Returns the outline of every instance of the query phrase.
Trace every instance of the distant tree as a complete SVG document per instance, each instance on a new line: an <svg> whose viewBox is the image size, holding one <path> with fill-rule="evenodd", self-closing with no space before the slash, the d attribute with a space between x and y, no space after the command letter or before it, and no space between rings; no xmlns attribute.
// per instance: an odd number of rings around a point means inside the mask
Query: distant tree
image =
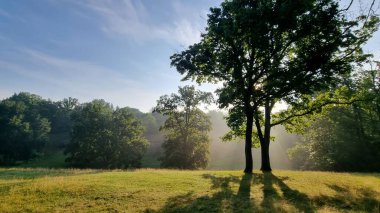
<svg viewBox="0 0 380 213"><path fill-rule="evenodd" d="M58 102L59 108L65 111L67 111L74 110L79 104L78 99L70 97L69 98L65 98L61 101Z"/></svg>
<svg viewBox="0 0 380 213"><path fill-rule="evenodd" d="M128 109L124 108L114 110L110 104L102 100L96 100L83 105L72 115L73 123L73 130L70 142L64 152L70 156L65 160L74 166L96 168L119 168L140 167L141 163L141 159L146 150L148 143L143 136L144 129L140 121L138 121Z"/></svg>
<svg viewBox="0 0 380 213"><path fill-rule="evenodd" d="M161 146L164 139L162 133L160 133L159 128L163 125L165 120L165 116L161 114L152 112L144 113L140 111L137 109L132 108L128 108L142 123L145 128L144 136L149 140L150 144L150 145L147 152L151 156L155 155L159 155L160 151L160 146Z"/></svg>
<svg viewBox="0 0 380 213"><path fill-rule="evenodd" d="M39 96L24 92L22 93L16 94L7 99L0 101L0 164L7 165L11 165L19 161L27 161L39 154L47 142L49 141L50 125L48 118L42 116L43 106L49 104Z"/></svg>
<svg viewBox="0 0 380 213"><path fill-rule="evenodd" d="M159 167L160 161L159 163L158 159L161 155L162 151L162 144L164 140L163 134L159 131L160 127L164 124L165 118L162 114L149 112L145 113L135 108L126 107L137 119L141 121L142 125L145 127L144 136L149 142L149 146L144 156L145 166L150 167Z"/></svg>
<svg viewBox="0 0 380 213"><path fill-rule="evenodd" d="M164 154L161 159L163 167L190 169L204 168L207 166L208 160L209 139L208 134L211 128L211 123L208 116L198 108L201 103L208 104L212 102L212 94L196 90L194 86L186 86L184 87L179 87L178 94L165 95L160 97L154 110L154 111L162 114L168 116L168 117L161 129L164 132L165 140L163 144Z"/></svg>
<svg viewBox="0 0 380 213"><path fill-rule="evenodd" d="M54 103L56 110L55 114L49 119L51 123L52 128L51 133L51 141L49 149L54 152L54 151L61 150L67 145L70 140L70 134L72 127L73 123L71 117L71 116L79 105L78 99L69 97L62 100Z"/></svg>
<svg viewBox="0 0 380 213"><path fill-rule="evenodd" d="M252 173L252 144L260 144L262 158L261 171L270 171L269 147L272 127L281 124L291 121L293 117L298 117L316 110L327 103L317 102L318 107L309 104L316 92L324 90L328 91L330 87L336 85L338 77L351 71L352 63L364 61L367 56L362 54L361 46L368 40L377 28L379 18L361 16L354 20L349 20L344 11L339 9L338 1L328 0L292 0L288 1L274 0L233 0L223 2L220 8L211 8L208 17L208 26L199 43L189 46L187 50L171 56L171 65L176 67L177 71L185 76L183 80L193 79L199 83L204 82L222 82L223 86L217 90L219 107L229 110L228 124L232 131L232 135L245 138L246 173ZM273 116L272 108L280 101L287 103L291 110L278 116Z"/></svg>

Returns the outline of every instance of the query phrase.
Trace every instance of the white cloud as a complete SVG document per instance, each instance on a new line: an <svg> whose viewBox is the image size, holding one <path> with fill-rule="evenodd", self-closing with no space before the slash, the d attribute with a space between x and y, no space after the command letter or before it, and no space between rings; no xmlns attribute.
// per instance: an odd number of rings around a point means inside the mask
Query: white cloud
<svg viewBox="0 0 380 213"><path fill-rule="evenodd" d="M89 9L97 15L101 22L101 27L103 31L111 35L119 34L128 36L138 42L143 42L151 40L164 40L168 42L175 43L186 46L199 41L201 26L200 22L206 22L201 19L200 15L193 11L185 10L184 7L179 2L173 3L172 8L173 12L171 22L159 23L155 20L158 17L153 17L154 14L149 14L141 1L124 0L116 1L105 0L103 1L84 1L80 3L81 7Z"/></svg>
<svg viewBox="0 0 380 213"><path fill-rule="evenodd" d="M149 111L154 105L159 96L159 91L155 91L148 88L144 87L144 83L132 80L127 76L118 71L101 66L85 61L81 61L53 56L39 51L28 49L19 49L20 58L26 59L14 63L8 61L0 60L1 73L11 72L23 78L28 80L28 84L18 88L7 88L7 90L0 90L0 97L4 98L15 92L20 92L19 89L25 89L30 92L34 92L44 97L58 100L69 96L77 98L81 101L85 102L100 98L119 106L128 106L138 108L143 111ZM34 84L40 85L37 87L29 85Z"/></svg>

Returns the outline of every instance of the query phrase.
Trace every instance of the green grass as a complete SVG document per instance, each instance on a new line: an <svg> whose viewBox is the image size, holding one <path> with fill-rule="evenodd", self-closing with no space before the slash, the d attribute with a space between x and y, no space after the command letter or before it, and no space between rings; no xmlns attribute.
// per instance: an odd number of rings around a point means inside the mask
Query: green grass
<svg viewBox="0 0 380 213"><path fill-rule="evenodd" d="M64 155L63 151L55 151L40 157L38 157L27 162L20 162L14 167L25 168L50 168L61 169L65 168L70 167L65 161L65 160L67 156ZM147 154L143 156L142 161L142 167L145 168L159 168L160 166L160 161L158 161L157 156L156 156L152 154Z"/></svg>
<svg viewBox="0 0 380 213"><path fill-rule="evenodd" d="M145 168L160 168L160 161L157 159L158 157L152 154L148 154L144 155L141 161L142 167Z"/></svg>
<svg viewBox="0 0 380 213"><path fill-rule="evenodd" d="M115 171L95 170L49 169L33 169L9 168L0 170L0 212L7 212L170 212L333 212L380 212L380 174L340 173L312 172L278 171L264 174L257 171L252 175L245 175L240 171L196 171L156 170L152 169L129 171L113 170Z"/></svg>
<svg viewBox="0 0 380 213"><path fill-rule="evenodd" d="M67 167L67 163L66 165L65 160L66 157L63 152L64 151L59 151L57 152L53 152L44 156L33 159L27 162L22 162L21 164L17 165L17 167L26 168L63 168Z"/></svg>

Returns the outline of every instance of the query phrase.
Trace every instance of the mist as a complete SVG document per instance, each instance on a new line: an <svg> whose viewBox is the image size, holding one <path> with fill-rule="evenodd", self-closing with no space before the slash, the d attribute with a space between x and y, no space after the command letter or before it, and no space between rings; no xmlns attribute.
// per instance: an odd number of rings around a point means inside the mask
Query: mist
<svg viewBox="0 0 380 213"><path fill-rule="evenodd" d="M220 111L209 111L208 114L212 123L212 130L208 133L211 141L209 149L209 163L207 169L214 170L243 170L245 165L244 145L244 141L233 141L225 142L221 140L221 137L230 130L226 123L225 117L227 115ZM298 135L287 133L283 126L277 126L272 129L272 134L275 138L275 140L271 142L270 148L271 164L274 169L279 169L290 170L294 168L287 154L287 149L293 146L299 139ZM151 167L158 168L160 164L158 159L163 153L161 146L164 140L164 136L159 132L158 127L163 124L165 118L161 117L150 127L144 122L147 128L146 133L146 137L151 142L143 161L143 167ZM261 154L260 149L253 149L253 157L254 169L260 169L261 159ZM153 116L157 118L158 114Z"/></svg>
<svg viewBox="0 0 380 213"><path fill-rule="evenodd" d="M210 145L210 161L207 168L213 170L243 170L245 165L244 144L244 140L238 141L222 142L221 137L230 130L229 129L224 118L225 114L217 111L210 111L208 114L212 122L212 129L210 133L211 144ZM286 133L284 126L277 126L272 129L272 134L275 138L275 140L271 142L270 149L271 162L272 168L288 170L294 169L290 160L287 154L287 149L293 146L300 138L295 134ZM261 153L259 148L257 149L253 149L253 161L254 169L260 169L261 159Z"/></svg>

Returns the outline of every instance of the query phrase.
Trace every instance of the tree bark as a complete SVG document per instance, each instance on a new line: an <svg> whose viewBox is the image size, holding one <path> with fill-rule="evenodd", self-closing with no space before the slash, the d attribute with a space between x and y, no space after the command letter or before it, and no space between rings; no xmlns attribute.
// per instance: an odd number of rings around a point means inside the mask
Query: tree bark
<svg viewBox="0 0 380 213"><path fill-rule="evenodd" d="M262 160L261 168L260 170L264 172L269 172L273 169L271 169L269 153L269 139L268 142L266 142L262 143L261 148L261 162ZM267 140L266 138L263 140Z"/></svg>
<svg viewBox="0 0 380 213"><path fill-rule="evenodd" d="M252 139L253 121L253 114L250 110L246 115L247 115L246 125L245 140L245 154L246 166L244 172L245 173L252 173L253 169L252 149Z"/></svg>
<svg viewBox="0 0 380 213"><path fill-rule="evenodd" d="M271 130L271 112L273 105L273 103L271 103L268 101L266 101L265 106L265 112L264 131L264 136L261 140L261 159L262 161L261 168L260 170L264 172L269 172L273 169L271 169L269 153L270 136Z"/></svg>

